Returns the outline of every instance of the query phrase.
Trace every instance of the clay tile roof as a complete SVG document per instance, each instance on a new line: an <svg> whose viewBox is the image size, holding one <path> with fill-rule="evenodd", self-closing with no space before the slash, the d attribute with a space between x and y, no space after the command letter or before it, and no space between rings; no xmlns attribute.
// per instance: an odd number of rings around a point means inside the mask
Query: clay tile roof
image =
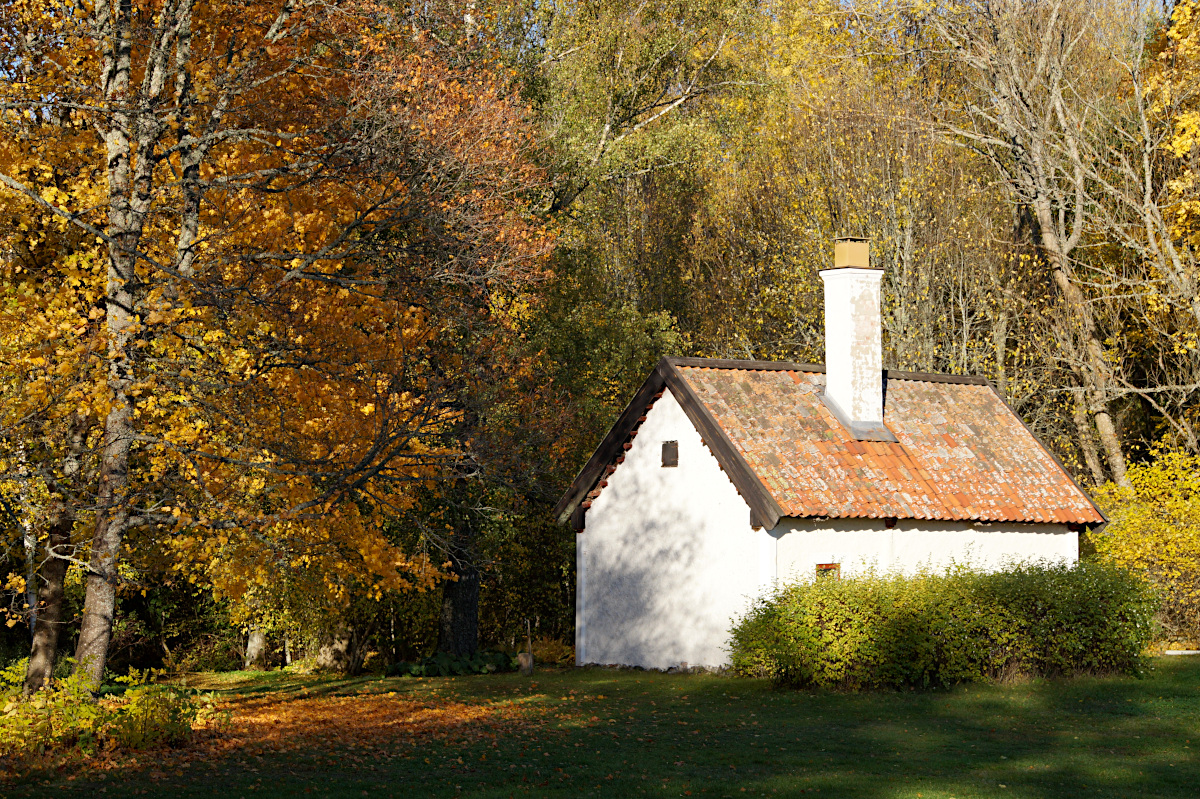
<svg viewBox="0 0 1200 799"><path fill-rule="evenodd" d="M929 375L893 374L886 378L884 421L899 442L855 441L819 400L825 378L821 367L785 369L738 368L705 366L700 359L679 359L673 366L786 516L871 517L1096 524L1104 520L1098 509L986 381Z"/></svg>
<svg viewBox="0 0 1200 799"><path fill-rule="evenodd" d="M850 517L1033 522L1094 525L1105 521L1097 507L984 379L885 371L884 422L899 442L854 440L819 399L825 382L824 367L801 364L686 358L662 359L554 509L561 523L571 518L581 530L583 514L606 484L603 480L624 460L623 453L655 399L669 388L751 509L751 523L772 529L781 517Z"/></svg>

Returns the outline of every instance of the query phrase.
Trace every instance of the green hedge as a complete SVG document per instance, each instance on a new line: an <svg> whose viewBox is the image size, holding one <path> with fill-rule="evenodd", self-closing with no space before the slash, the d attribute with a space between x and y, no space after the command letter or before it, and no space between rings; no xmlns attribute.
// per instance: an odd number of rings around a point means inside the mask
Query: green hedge
<svg viewBox="0 0 1200 799"><path fill-rule="evenodd" d="M1122 568L1083 562L1075 565L1026 564L987 574L958 569L941 574L887 575L786 584L760 600L734 627L730 646L734 671L744 675L769 677L779 685L857 689L943 686L962 682L1091 673L1138 673L1143 666L1143 653L1152 636L1156 599L1146 582Z"/></svg>

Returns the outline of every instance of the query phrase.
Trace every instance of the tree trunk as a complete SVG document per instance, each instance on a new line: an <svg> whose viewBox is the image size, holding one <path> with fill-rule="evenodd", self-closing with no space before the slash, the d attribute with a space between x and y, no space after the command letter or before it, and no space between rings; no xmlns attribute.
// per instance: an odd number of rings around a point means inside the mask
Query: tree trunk
<svg viewBox="0 0 1200 799"><path fill-rule="evenodd" d="M114 404L105 421L105 442L101 461L98 499L100 508L91 545L82 622L75 656L77 673L86 674L94 691L100 686L105 668L115 612L119 553L129 516L127 491L129 482L128 467L130 445L134 433L128 388L132 381L131 369L124 358L113 358L112 375L109 382L114 394ZM109 332L120 332L119 344L127 343L134 322L125 310L116 311L109 305ZM130 293L112 286L110 281L110 294L121 294L127 302ZM122 322L113 321L113 316L124 317Z"/></svg>
<svg viewBox="0 0 1200 799"><path fill-rule="evenodd" d="M348 628L339 627L330 633L324 636L319 647L316 659L316 666L318 670L332 672L345 672L349 670L349 653L351 646L351 635Z"/></svg>
<svg viewBox="0 0 1200 799"><path fill-rule="evenodd" d="M1008 311L1002 309L994 319L991 333L996 372L994 383L1001 397L1007 401L1009 397L1008 375L1006 366L1009 323Z"/></svg>
<svg viewBox="0 0 1200 799"><path fill-rule="evenodd" d="M474 533L468 520L464 520L450 542L450 573L455 578L444 583L437 651L461 657L469 657L475 654L478 648L478 609L480 585L480 575L474 559L473 545Z"/></svg>
<svg viewBox="0 0 1200 799"><path fill-rule="evenodd" d="M1080 449L1095 485L1102 485L1105 481L1105 475L1084 403L1081 397L1076 396L1073 409L1073 419L1077 432Z"/></svg>
<svg viewBox="0 0 1200 799"><path fill-rule="evenodd" d="M129 444L132 433L129 406L125 404L112 409L106 421L106 444L102 458L99 496L101 508L92 540L80 636L75 653L77 673L85 674L93 690L99 689L105 668L115 612L118 571L118 557L128 516L125 493L128 485L128 460Z"/></svg>
<svg viewBox="0 0 1200 799"><path fill-rule="evenodd" d="M1105 453L1114 482L1126 488L1131 487L1131 483L1127 475L1127 466L1120 439L1111 415L1104 405L1100 405L1092 412L1100 441Z"/></svg>
<svg viewBox="0 0 1200 799"><path fill-rule="evenodd" d="M261 670L265 668L268 651L266 634L258 625L251 627L248 636L243 666L244 670Z"/></svg>
<svg viewBox="0 0 1200 799"><path fill-rule="evenodd" d="M24 695L28 696L48 684L53 672L64 603L64 581L68 563L62 556L70 545L74 520L64 508L50 526L46 549L47 559L41 570L42 585L40 590L39 609L34 627L31 651L24 684Z"/></svg>
<svg viewBox="0 0 1200 799"><path fill-rule="evenodd" d="M1123 449L1109 410L1108 366L1092 309L1082 290L1073 278L1066 246L1054 226L1054 216L1048 200L1041 198L1034 205L1042 248L1050 265L1053 279L1063 296L1075 326L1075 335L1068 335L1063 339L1077 342L1078 351L1071 355L1077 359L1076 371L1083 383L1083 393L1087 400L1087 410L1094 423L1114 481L1123 486L1129 486Z"/></svg>
<svg viewBox="0 0 1200 799"><path fill-rule="evenodd" d="M97 522L92 541L80 638L76 650L76 671L86 675L94 691L100 686L105 668L115 611L119 553L129 516L129 453L134 434L131 389L136 378L134 364L142 289L136 267L137 251L151 198L143 189L152 185L153 159L145 156L133 163L130 133L139 137L139 151L147 156L153 150L152 125L136 119L127 102L131 78L133 7L123 3L114 7L104 2L96 5L95 30L102 32L102 77L106 100L120 109L102 129L107 157L109 258L105 303L105 321L109 338L107 355L108 383L112 404L104 423L104 441L100 467Z"/></svg>
<svg viewBox="0 0 1200 799"><path fill-rule="evenodd" d="M24 693L26 697L48 684L52 676L62 621L65 577L68 565L67 557L73 553L72 540L75 518L70 493L80 469L79 458L85 447L89 418L76 411L72 418L69 433L68 449L62 463L62 480L49 479L47 485L53 497L47 535L46 559L41 568L40 609L33 631L31 651L24 686Z"/></svg>
<svg viewBox="0 0 1200 799"><path fill-rule="evenodd" d="M363 667L367 653L367 647L375 630L375 624L369 623L364 626L355 626L342 622L323 636L317 655L316 663L318 670L352 674L358 674Z"/></svg>

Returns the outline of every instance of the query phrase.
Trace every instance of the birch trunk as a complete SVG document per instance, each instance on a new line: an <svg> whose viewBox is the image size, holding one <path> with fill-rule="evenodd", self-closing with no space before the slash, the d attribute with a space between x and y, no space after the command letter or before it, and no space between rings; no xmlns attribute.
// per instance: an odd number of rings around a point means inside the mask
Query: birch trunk
<svg viewBox="0 0 1200 799"><path fill-rule="evenodd" d="M266 664L268 652L266 632L259 626L255 625L249 630L243 664L243 670L262 670L266 668Z"/></svg>
<svg viewBox="0 0 1200 799"><path fill-rule="evenodd" d="M133 10L129 0L123 0L113 8L107 3L97 3L94 29L103 49L101 84L107 105L115 110L112 120L102 131L107 155L109 221L109 265L105 300L109 391L111 406L105 418L99 480L97 521L92 539L81 630L76 652L76 671L85 674L95 690L103 678L115 611L119 553L128 519L129 455L134 433L130 391L135 379L133 350L140 296L135 259L149 202L152 165L146 156L134 167L130 133L139 134L139 151L144 155L152 151L151 133L136 117L129 103L133 38L132 27Z"/></svg>
<svg viewBox="0 0 1200 799"><path fill-rule="evenodd" d="M1087 412L1095 425L1105 458L1114 481L1123 486L1129 485L1123 448L1108 406L1110 395L1108 367L1094 317L1086 296L1071 276L1068 258L1060 239L1055 232L1053 215L1049 203L1040 198L1035 205L1035 212L1039 222L1043 249L1050 264L1053 278L1066 303L1077 335L1063 337L1077 342L1080 350L1076 355L1080 362L1078 372L1082 380Z"/></svg>
<svg viewBox="0 0 1200 799"><path fill-rule="evenodd" d="M1009 322L1009 316L1006 310L1001 309L993 320L991 334L996 373L994 383L1001 397L1007 401L1009 397L1009 392L1007 366L1007 353Z"/></svg>
<svg viewBox="0 0 1200 799"><path fill-rule="evenodd" d="M118 557L128 516L125 494L128 486L128 458L132 432L130 409L126 403L109 412L105 427L105 443L101 465L100 490L100 511L91 544L88 573L80 635L75 654L77 671L86 675L93 689L97 689L102 682L114 620L118 579Z"/></svg>
<svg viewBox="0 0 1200 799"><path fill-rule="evenodd" d="M1080 449L1095 485L1100 485L1105 482L1105 474L1082 397L1077 396L1075 400L1072 417L1077 433Z"/></svg>

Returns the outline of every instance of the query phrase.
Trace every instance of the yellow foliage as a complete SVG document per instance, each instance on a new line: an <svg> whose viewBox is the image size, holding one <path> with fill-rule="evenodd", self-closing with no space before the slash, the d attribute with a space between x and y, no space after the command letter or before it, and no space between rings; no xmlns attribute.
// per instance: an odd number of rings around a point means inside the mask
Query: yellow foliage
<svg viewBox="0 0 1200 799"><path fill-rule="evenodd" d="M429 354L448 324L437 312L470 304L446 286L469 285L462 294L522 286L538 277L549 233L528 215L524 192L542 179L526 155L531 133L502 76L490 65L462 67L428 40L374 24L384 11L370 0L337 4L337 14L304 4L279 18L282 33L263 44L267 22L282 12L275 2L164 4L159 12L190 16L160 40L187 35L174 52L187 76L171 89L147 76L156 4L133 3L130 91L156 94L115 100L98 86L106 46L97 21L65 15L54 0L15 0L0 9L0 51L18 40L39 47L0 70L0 108L43 108L31 115L0 110L0 433L34 447L41 471L61 476L71 425L84 430L75 496L81 530L99 492L94 475L121 475L116 491L132 518L123 547L133 574L173 570L237 599L295 569L315 576L304 589L337 598L357 584L378 592L428 587L439 573L424 555L403 552L388 540L380 520L412 505L413 488L449 474L464 449L449 432L460 414L449 400L455 365L448 359L431 368ZM148 196L140 222L122 222L121 171L125 158L139 175L137 193ZM97 469L108 428L119 417L123 432L113 436L126 449ZM14 472L10 447L0 445L0 476ZM195 137L216 125L203 148Z"/></svg>
<svg viewBox="0 0 1200 799"><path fill-rule="evenodd" d="M1146 573L1163 593L1162 619L1166 636L1178 640L1200 640L1200 457L1170 452L1148 464L1132 466L1128 472L1131 488L1122 488L1111 483L1098 490L1096 499L1111 522L1099 531L1088 534L1088 541L1102 560Z"/></svg>
<svg viewBox="0 0 1200 799"><path fill-rule="evenodd" d="M1164 51L1160 55L1161 71L1151 83L1159 110L1170 115L1173 126L1172 134L1164 148L1182 163L1178 176L1169 183L1174 204L1174 234L1193 247L1200 246L1200 175L1196 174L1194 153L1200 141L1200 106L1196 90L1200 83L1200 3L1195 0L1182 0L1175 5Z"/></svg>

